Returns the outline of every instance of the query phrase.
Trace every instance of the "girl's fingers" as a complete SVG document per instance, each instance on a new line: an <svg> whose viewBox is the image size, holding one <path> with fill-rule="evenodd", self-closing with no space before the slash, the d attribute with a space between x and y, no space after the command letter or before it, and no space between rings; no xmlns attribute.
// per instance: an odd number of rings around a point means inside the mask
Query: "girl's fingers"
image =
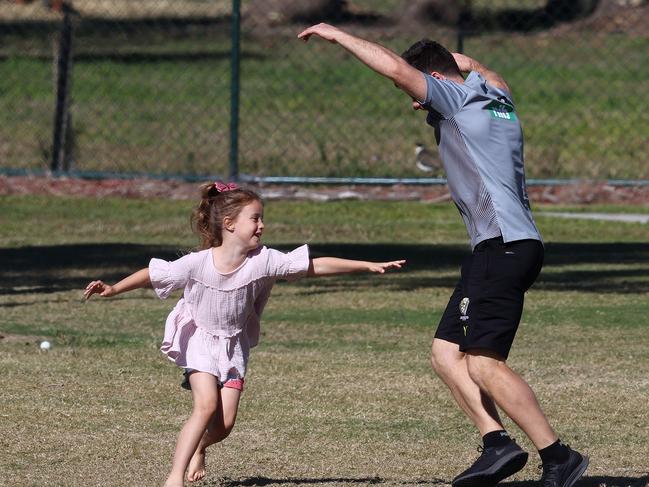
<svg viewBox="0 0 649 487"><path fill-rule="evenodd" d="M104 283L101 281L93 281L87 285L83 294L86 299L88 299L91 295L95 293L102 292L104 287Z"/></svg>
<svg viewBox="0 0 649 487"><path fill-rule="evenodd" d="M400 260L398 261L393 261L384 263L380 265L380 273L384 273L387 269L395 268L400 269L405 262L405 260Z"/></svg>

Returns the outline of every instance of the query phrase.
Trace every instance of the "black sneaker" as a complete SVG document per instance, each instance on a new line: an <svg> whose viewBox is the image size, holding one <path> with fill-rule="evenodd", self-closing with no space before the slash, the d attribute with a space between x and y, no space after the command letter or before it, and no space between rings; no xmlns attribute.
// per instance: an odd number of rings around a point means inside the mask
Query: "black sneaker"
<svg viewBox="0 0 649 487"><path fill-rule="evenodd" d="M540 481L541 487L571 487L579 480L588 467L589 461L588 457L574 450L569 449L569 457L566 462L559 464L550 463L542 465L543 473Z"/></svg>
<svg viewBox="0 0 649 487"><path fill-rule="evenodd" d="M452 482L452 487L489 487L494 486L503 479L512 475L522 469L526 464L528 457L528 453L523 450L513 440L505 445L497 447L477 447L481 454L479 458L470 467L455 478Z"/></svg>

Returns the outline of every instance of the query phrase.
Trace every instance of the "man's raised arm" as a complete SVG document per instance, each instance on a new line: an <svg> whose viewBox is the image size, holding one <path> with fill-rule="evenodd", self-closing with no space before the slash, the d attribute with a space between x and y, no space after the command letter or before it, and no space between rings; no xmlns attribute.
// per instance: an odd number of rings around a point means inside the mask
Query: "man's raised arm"
<svg viewBox="0 0 649 487"><path fill-rule="evenodd" d="M308 28L297 36L306 42L313 34L330 42L339 44L371 69L393 81L398 87L417 100L425 100L427 92L427 84L421 72L409 64L394 52L378 44L359 38L330 25L322 23Z"/></svg>

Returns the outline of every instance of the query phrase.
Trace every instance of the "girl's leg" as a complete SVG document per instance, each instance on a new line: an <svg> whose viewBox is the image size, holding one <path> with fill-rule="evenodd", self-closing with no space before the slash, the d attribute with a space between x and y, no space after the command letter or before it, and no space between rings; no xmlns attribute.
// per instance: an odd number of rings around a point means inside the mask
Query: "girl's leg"
<svg viewBox="0 0 649 487"><path fill-rule="evenodd" d="M191 415L183 427L178 437L172 465L172 469L165 483L165 487L177 486L182 487L184 483L184 475L190 460L196 449L208 425L216 413L219 402L218 380L215 376L204 372L193 372L189 378L192 390L193 408Z"/></svg>
<svg viewBox="0 0 649 487"><path fill-rule="evenodd" d="M187 475L187 479L192 482L202 479L206 475L205 464L205 452L207 447L224 439L229 435L235 423L236 419L241 391L237 389L225 387L219 391L220 398L216 413L210 422L190 462Z"/></svg>

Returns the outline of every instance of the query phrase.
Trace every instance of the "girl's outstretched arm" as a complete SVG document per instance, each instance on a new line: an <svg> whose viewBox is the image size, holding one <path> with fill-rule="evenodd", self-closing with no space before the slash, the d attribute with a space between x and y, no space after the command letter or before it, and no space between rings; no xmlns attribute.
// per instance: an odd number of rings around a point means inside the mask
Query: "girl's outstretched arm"
<svg viewBox="0 0 649 487"><path fill-rule="evenodd" d="M361 272L384 273L389 269L400 269L406 260L401 260L386 262L375 262L352 260L333 257L321 257L319 258L310 259L310 262L307 276L323 276Z"/></svg>
<svg viewBox="0 0 649 487"><path fill-rule="evenodd" d="M96 280L89 283L84 290L84 297L87 301L93 294L98 294L103 297L108 297L123 293L134 289L152 287L148 268L144 268L128 276L112 286L107 284L100 280Z"/></svg>

